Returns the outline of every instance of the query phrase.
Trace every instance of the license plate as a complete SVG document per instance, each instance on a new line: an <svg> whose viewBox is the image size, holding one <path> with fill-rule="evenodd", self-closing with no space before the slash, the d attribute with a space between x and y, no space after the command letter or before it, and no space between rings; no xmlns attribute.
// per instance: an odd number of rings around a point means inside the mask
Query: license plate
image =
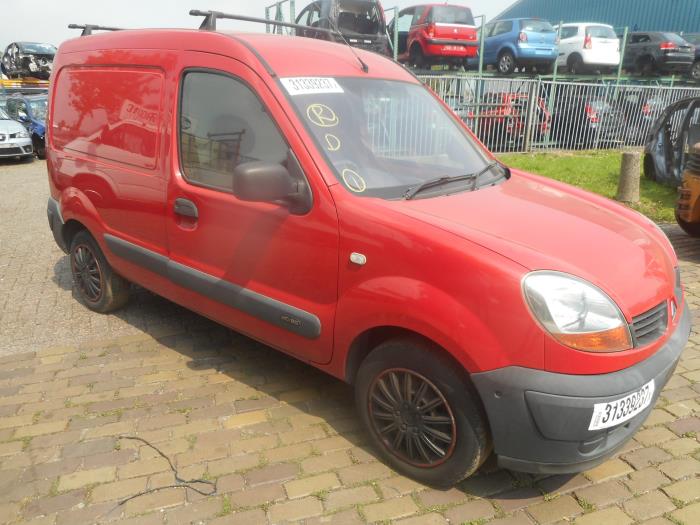
<svg viewBox="0 0 700 525"><path fill-rule="evenodd" d="M652 400L654 392L654 380L651 380L637 391L622 398L611 402L603 403L598 403L594 405L593 415L590 422L589 430L599 430L615 426L624 422L632 418L641 412L649 406Z"/></svg>
<svg viewBox="0 0 700 525"><path fill-rule="evenodd" d="M443 51L457 51L461 49L461 46L447 45L445 46L443 46Z"/></svg>
<svg viewBox="0 0 700 525"><path fill-rule="evenodd" d="M8 148L13 147L13 145L9 143L0 143L0 149L4 148Z"/></svg>

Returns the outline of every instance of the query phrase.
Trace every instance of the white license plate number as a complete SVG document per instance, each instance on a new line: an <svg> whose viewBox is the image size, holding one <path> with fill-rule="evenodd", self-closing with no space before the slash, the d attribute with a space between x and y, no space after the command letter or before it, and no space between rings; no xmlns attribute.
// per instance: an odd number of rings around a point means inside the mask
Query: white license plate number
<svg viewBox="0 0 700 525"><path fill-rule="evenodd" d="M609 428L620 424L634 417L649 406L653 397L655 384L653 379L637 391L622 398L611 402L595 404L592 417L589 426L589 430L599 430Z"/></svg>
<svg viewBox="0 0 700 525"><path fill-rule="evenodd" d="M0 149L5 148L13 147L12 146L12 144L6 143L0 143Z"/></svg>

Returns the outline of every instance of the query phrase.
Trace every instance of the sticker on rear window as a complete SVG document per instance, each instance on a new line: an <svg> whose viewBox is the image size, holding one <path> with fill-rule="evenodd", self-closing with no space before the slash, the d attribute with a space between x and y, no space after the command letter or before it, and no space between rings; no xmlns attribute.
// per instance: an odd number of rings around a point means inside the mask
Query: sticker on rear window
<svg viewBox="0 0 700 525"><path fill-rule="evenodd" d="M291 96L302 95L315 94L344 93L343 89L334 78L320 77L297 77L295 78L282 78L280 80L288 92Z"/></svg>

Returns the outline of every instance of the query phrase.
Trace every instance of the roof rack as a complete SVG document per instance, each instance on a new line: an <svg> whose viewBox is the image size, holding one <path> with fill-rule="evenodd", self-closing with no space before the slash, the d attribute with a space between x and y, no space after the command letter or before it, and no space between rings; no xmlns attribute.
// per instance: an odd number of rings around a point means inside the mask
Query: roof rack
<svg viewBox="0 0 700 525"><path fill-rule="evenodd" d="M340 32L328 29L312 27L297 24L247 16L223 13L218 11L212 11L190 10L189 14L192 16L201 16L205 17L200 26L200 30L216 31L217 27L216 23L218 19L227 19L244 21L276 26L285 27L300 30L312 31L318 33L323 33L335 36L342 36Z"/></svg>
<svg viewBox="0 0 700 525"><path fill-rule="evenodd" d="M103 26L92 24L69 24L68 27L70 29L81 29L82 31L81 36L87 36L92 35L92 32L96 30L103 31L119 31L124 29L120 28L113 27Z"/></svg>

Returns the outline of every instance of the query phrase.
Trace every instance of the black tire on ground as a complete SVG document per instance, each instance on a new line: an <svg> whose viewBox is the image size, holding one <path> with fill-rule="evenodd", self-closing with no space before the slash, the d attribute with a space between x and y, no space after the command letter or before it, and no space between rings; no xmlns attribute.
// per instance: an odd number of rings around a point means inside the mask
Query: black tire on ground
<svg viewBox="0 0 700 525"><path fill-rule="evenodd" d="M438 488L448 488L474 473L491 453L491 441L486 416L477 393L465 372L456 365L432 344L417 338L404 337L386 341L373 350L360 366L355 383L355 398L359 414L375 447L383 458L393 469L422 483Z"/></svg>
<svg viewBox="0 0 700 525"><path fill-rule="evenodd" d="M697 82L700 82L700 60L699 60L694 63L692 67L691 66L690 75L691 79Z"/></svg>
<svg viewBox="0 0 700 525"><path fill-rule="evenodd" d="M515 71L517 64L514 56L512 52L508 50L505 50L499 55L497 67L500 74L507 75L511 75Z"/></svg>
<svg viewBox="0 0 700 525"><path fill-rule="evenodd" d="M33 148L35 153L39 159L45 159L46 157L45 144L44 140L36 136L32 137Z"/></svg>
<svg viewBox="0 0 700 525"><path fill-rule="evenodd" d="M675 214L676 221L678 224L689 236L698 238L700 235L700 223L690 223L686 222L679 217L677 211Z"/></svg>
<svg viewBox="0 0 700 525"><path fill-rule="evenodd" d="M577 54L571 54L567 61L567 67L570 74L575 75L580 74L584 72L584 64L583 60L581 56Z"/></svg>
<svg viewBox="0 0 700 525"><path fill-rule="evenodd" d="M418 69L423 69L428 67L428 63L419 44L414 44L410 50L410 61L413 66Z"/></svg>
<svg viewBox="0 0 700 525"><path fill-rule="evenodd" d="M101 313L107 313L119 309L128 302L130 285L128 281L115 273L107 261L98 244L87 230L81 230L73 237L70 247L70 262L73 281L75 291L82 303L92 310Z"/></svg>

